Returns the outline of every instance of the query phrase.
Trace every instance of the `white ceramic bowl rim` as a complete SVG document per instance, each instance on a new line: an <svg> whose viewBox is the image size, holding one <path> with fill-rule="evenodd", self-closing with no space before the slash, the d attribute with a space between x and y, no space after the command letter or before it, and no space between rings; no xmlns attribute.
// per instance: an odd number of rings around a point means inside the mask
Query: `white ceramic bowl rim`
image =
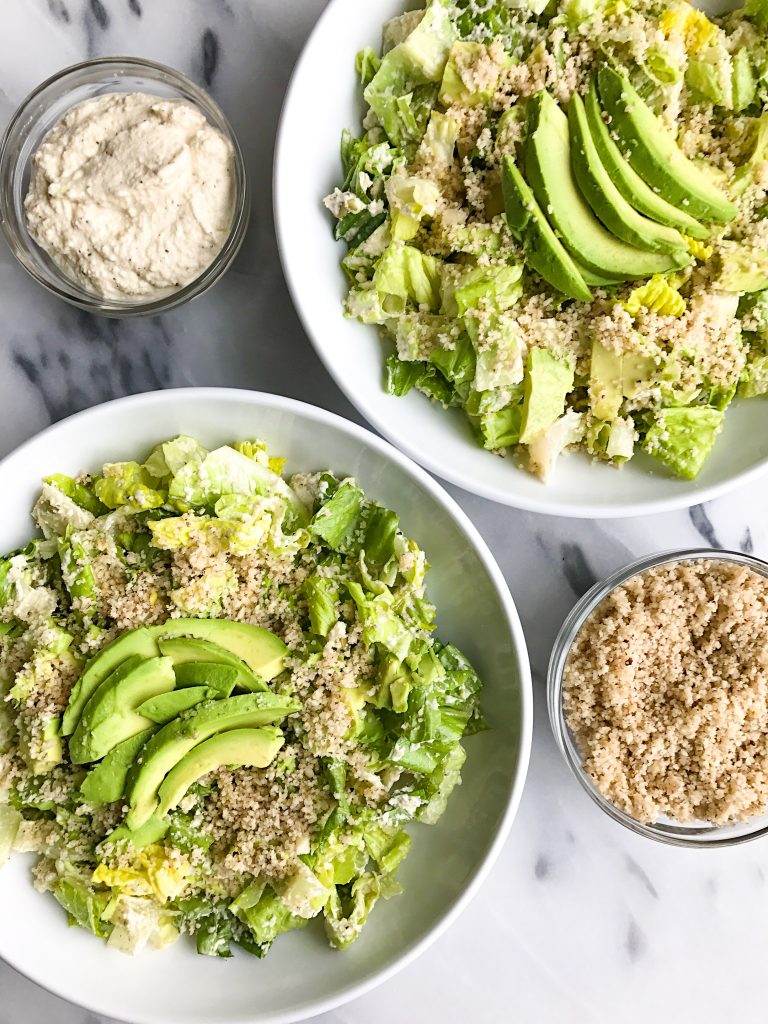
<svg viewBox="0 0 768 1024"><path fill-rule="evenodd" d="M131 408L139 417L144 406L171 405L181 398L190 401L216 400L246 402L259 407L293 414L340 430L382 454L412 478L437 501L463 532L484 566L504 612L516 653L519 678L519 735L518 768L494 836L479 867L460 895L445 910L435 926L419 940L413 943L384 969L372 972L361 981L347 986L326 999L306 1002L288 1011L269 1014L270 1024L286 1024L320 1014L362 995L395 974L416 959L451 925L475 894L492 867L508 835L522 796L529 761L532 735L532 685L525 638L520 620L505 580L487 545L471 521L450 495L423 470L395 448L366 429L321 408L273 394L224 388L182 388L139 394L114 400L74 414L44 429L0 461L0 481L8 460L23 458L26 450L70 424L100 418L114 408ZM14 956L6 950L2 956L9 965L40 986L91 1011L117 1019L114 1005L97 1004L77 992L47 986L45 980L14 960ZM167 1016L145 1016L139 1021L126 1019L126 1024L168 1024ZM225 1024L249 1024L253 1017L229 1017Z"/></svg>
<svg viewBox="0 0 768 1024"><path fill-rule="evenodd" d="M295 142L299 115L306 120L306 71L314 58L313 43L335 19L336 10L352 0L330 0L313 30L294 69L285 98L278 129L273 170L273 208L278 246L288 287L300 319L320 359L346 397L377 430L417 462L445 480L488 499L528 511L577 518L615 518L660 513L688 507L709 501L768 472L768 451L740 470L728 470L712 483L675 480L671 489L663 487L661 496L652 496L655 477L631 464L623 472L642 472L647 479L648 498L605 497L614 490L608 480L599 501L572 498L568 493L558 498L550 485L541 485L539 490L520 492L511 478L509 488L456 469L451 455L455 448L446 419L443 443L424 444L422 434L399 426L396 408L389 418L383 409L374 406L353 386L342 359L335 356L323 338L332 331L320 324L308 298L307 284L295 266L296 245L312 245L312 232L302 220L303 236L289 225L289 214L296 198L287 182L290 146ZM352 68L355 46L346 47L344 37L334 49L341 50L341 64L349 70L347 77L350 98L356 86ZM322 209L321 180L316 176L305 187L315 189L318 210ZM323 118L324 131L336 133L336 124L332 117ZM729 409L725 429L735 417L739 410ZM608 474L621 472L603 464L599 468ZM704 1L705 10L717 6L715 0ZM492 457L478 447L478 459ZM414 5L400 0L398 11ZM313 102L322 108L323 96L315 96ZM586 458L582 455L569 457L566 461ZM618 476L614 478L618 492L621 482ZM360 328L375 334L376 327ZM406 403L413 395L395 400ZM342 323L342 311L339 306L338 317ZM325 227L330 237L331 222ZM377 379L372 386L382 387Z"/></svg>

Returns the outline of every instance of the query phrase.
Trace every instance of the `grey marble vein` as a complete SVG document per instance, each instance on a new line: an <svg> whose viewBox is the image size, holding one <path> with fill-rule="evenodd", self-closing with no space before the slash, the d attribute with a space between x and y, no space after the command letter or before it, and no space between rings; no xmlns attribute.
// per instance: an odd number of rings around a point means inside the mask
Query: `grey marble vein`
<svg viewBox="0 0 768 1024"><path fill-rule="evenodd" d="M626 868L629 874L637 879L648 894L655 899L659 899L659 893L645 869L631 856L627 855L625 859Z"/></svg>
<svg viewBox="0 0 768 1024"><path fill-rule="evenodd" d="M692 507L689 511L691 521L696 531L707 544L712 547L718 548L723 546L719 541L705 505L698 505Z"/></svg>
<svg viewBox="0 0 768 1024"><path fill-rule="evenodd" d="M625 942L625 946L629 960L634 963L638 960L645 954L647 946L645 936L635 920L630 918Z"/></svg>

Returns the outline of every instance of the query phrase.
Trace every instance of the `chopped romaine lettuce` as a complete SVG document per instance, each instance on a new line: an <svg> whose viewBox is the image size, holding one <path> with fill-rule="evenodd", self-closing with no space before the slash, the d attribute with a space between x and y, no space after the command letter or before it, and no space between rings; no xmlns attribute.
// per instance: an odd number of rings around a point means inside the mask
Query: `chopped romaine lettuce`
<svg viewBox="0 0 768 1024"><path fill-rule="evenodd" d="M110 900L109 893L93 891L86 882L77 878L65 876L59 879L53 889L53 895L67 913L70 924L77 925L90 931L97 936L103 938L108 937L112 926L103 918Z"/></svg>
<svg viewBox="0 0 768 1024"><path fill-rule="evenodd" d="M68 482L45 484L48 501L37 504L49 535L0 561L0 644L7 650L19 640L19 669L0 678L0 752L14 756L15 779L0 795L0 862L15 848L44 856L40 876L69 914L70 922L90 930L124 953L168 945L186 931L203 955L229 957L235 944L261 958L277 935L323 915L334 944L343 948L359 934L375 901L401 891L394 875L412 842L401 826L430 805L435 808L458 778L457 750L464 735L481 727L477 706L478 677L460 652L433 639L436 613L425 592L426 554L402 533L398 514L369 499L356 481L316 472L283 480L284 460L270 455L262 441L244 441L210 451L183 435L157 446L146 461L108 464L86 496ZM262 838L259 815L215 820L231 771L244 771L238 785L255 783L248 759L200 773L194 755L218 739L196 731L215 721L228 745L255 744L253 718L271 711L280 704L282 754L269 765L272 786L317 804L317 814L297 837L287 829ZM452 340L437 331L427 359L414 362L419 387L447 390L470 403L486 431L513 429L473 386L477 377L475 346L465 330ZM92 700L79 707L72 695L64 711L100 722L114 721L114 744L101 762L73 765L73 745L62 738L61 694L80 694L87 676ZM332 704L338 743L313 721L315 699L305 681L330 672L338 680L315 691ZM220 862L273 847L277 873L242 865L242 888L232 899L232 870ZM518 271L464 275L464 284L502 302ZM181 764L194 781L172 805L162 791ZM149 816L137 829L128 824L144 789ZM116 620L127 608L144 623L121 634ZM262 662L269 685L241 663ZM240 830L227 851L218 828ZM157 782L150 777L165 754L172 754ZM170 667L171 656L177 689L167 690ZM521 385L509 405L522 406ZM323 768L307 772L308 757Z"/></svg>
<svg viewBox="0 0 768 1024"><path fill-rule="evenodd" d="M643 446L646 451L669 467L678 475L691 480L698 475L713 447L723 422L723 411L706 406L695 406L687 408L668 408L660 411L645 436Z"/></svg>

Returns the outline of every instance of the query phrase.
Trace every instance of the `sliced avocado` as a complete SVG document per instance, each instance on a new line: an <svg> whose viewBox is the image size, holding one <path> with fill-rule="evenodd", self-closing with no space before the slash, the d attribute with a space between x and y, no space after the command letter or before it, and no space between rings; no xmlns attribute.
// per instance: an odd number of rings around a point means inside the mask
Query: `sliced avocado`
<svg viewBox="0 0 768 1024"><path fill-rule="evenodd" d="M76 729L69 742L70 759L75 765L101 759L117 744L151 726L152 722L140 715L136 709L149 698L173 689L175 685L172 659L161 657L142 659L136 656L122 663L97 689L85 706Z"/></svg>
<svg viewBox="0 0 768 1024"><path fill-rule="evenodd" d="M119 637L100 651L97 655L88 662L82 674L72 690L62 721L62 735L69 736L74 732L78 724L83 708L95 690L117 667L120 663L133 656L144 658L155 657L158 653L157 645L151 630L146 628L139 628Z"/></svg>
<svg viewBox="0 0 768 1024"><path fill-rule="evenodd" d="M204 686L193 686L167 692L151 698L137 708L137 713L159 724L165 724L171 721L179 715L205 700L222 699L222 694L211 688Z"/></svg>
<svg viewBox="0 0 768 1024"><path fill-rule="evenodd" d="M92 806L97 807L120 800L123 796L127 774L143 746L157 729L149 728L132 736L113 747L103 760L90 771L81 785L80 790L83 796Z"/></svg>
<svg viewBox="0 0 768 1024"><path fill-rule="evenodd" d="M287 647L275 634L265 629L248 624L221 619L171 619L162 625L149 628L157 638L188 637L209 641L219 645L242 659L255 674L268 681L272 679L282 671Z"/></svg>
<svg viewBox="0 0 768 1024"><path fill-rule="evenodd" d="M270 764L284 743L284 738L280 730L274 727L262 727L230 730L213 736L195 747L184 756L167 775L158 791L159 801L157 816L162 817L178 805L191 785L204 775L222 766L264 768Z"/></svg>
<svg viewBox="0 0 768 1024"><path fill-rule="evenodd" d="M677 229L685 234L698 239L707 239L710 233L707 227L684 211L667 202L644 181L624 158L603 118L597 91L596 81L593 77L585 101L585 108L590 135L608 175L623 197L638 211L654 221Z"/></svg>
<svg viewBox="0 0 768 1024"><path fill-rule="evenodd" d="M650 380L656 372L657 367L653 357L639 353L627 352L620 355L604 347L599 341L593 340L591 356L589 394L591 410L597 419L610 421L618 416L620 407L624 398L633 398L642 388L647 387Z"/></svg>
<svg viewBox="0 0 768 1024"><path fill-rule="evenodd" d="M10 704L4 700L7 692L0 682L0 755L7 753L16 744L16 738L17 730L15 722L16 716L13 712Z"/></svg>
<svg viewBox="0 0 768 1024"><path fill-rule="evenodd" d="M589 302L592 296L574 261L557 237L544 216L527 184L510 156L506 155L503 162L502 181L506 215L510 230L522 239L525 249L526 260L548 283L568 297Z"/></svg>
<svg viewBox="0 0 768 1024"><path fill-rule="evenodd" d="M656 191L668 201L696 217L723 223L731 221L737 214L737 209L712 182L705 172L684 156L673 137L635 90L626 77L604 64L598 71L598 89L602 107L610 117L611 129L622 153L637 173Z"/></svg>
<svg viewBox="0 0 768 1024"><path fill-rule="evenodd" d="M663 253L676 254L684 260L687 255L687 246L680 232L675 229L659 224L637 212L625 199L614 183L601 161L589 129L584 104L580 96L573 94L568 109L572 167L578 186L595 214L609 230L620 239L638 248Z"/></svg>
<svg viewBox="0 0 768 1024"><path fill-rule="evenodd" d="M240 670L231 666L204 662L185 662L174 666L175 670L177 688L196 687L202 686L216 691L219 697L229 697L242 676ZM267 690L266 683L257 690Z"/></svg>
<svg viewBox="0 0 768 1024"><path fill-rule="evenodd" d="M604 346L598 340L593 340L590 367L589 397L591 410L596 419L610 421L617 417L623 400L621 356Z"/></svg>
<svg viewBox="0 0 768 1024"><path fill-rule="evenodd" d="M284 643L270 631L248 624L216 619L172 619L159 626L143 627L121 636L97 654L88 664L73 690L62 720L62 735L68 736L74 733L84 706L96 689L120 663L133 656L151 658L158 654L157 639L188 636L213 642L242 659L255 675L269 681L282 670L287 649Z"/></svg>
<svg viewBox="0 0 768 1024"><path fill-rule="evenodd" d="M27 726L27 719L22 718L19 733L19 748L29 770L34 775L44 774L52 770L55 766L63 761L63 747L60 729L61 723L59 717L54 715L45 719L42 728L31 731Z"/></svg>
<svg viewBox="0 0 768 1024"><path fill-rule="evenodd" d="M672 255L648 252L627 244L608 232L595 216L577 187L571 168L571 157L567 116L547 92L540 92L529 100L528 109L529 116L526 149L526 173L535 197L569 250L576 254L580 262L597 273L620 274L630 278L646 277L684 266L692 261L688 253L681 258Z"/></svg>
<svg viewBox="0 0 768 1024"><path fill-rule="evenodd" d="M534 348L529 351L526 369L520 443L529 443L534 437L553 423L563 414L566 396L572 390L574 381L574 371L572 366L564 360L558 358L546 349Z"/></svg>
<svg viewBox="0 0 768 1024"><path fill-rule="evenodd" d="M624 276L616 275L611 275L607 273L597 273L585 267L579 263L578 258L573 260L587 285L591 287L614 288L628 279Z"/></svg>
<svg viewBox="0 0 768 1024"><path fill-rule="evenodd" d="M648 388L651 380L657 373L658 367L655 359L651 356L636 352L625 352L622 357L622 393L625 398L633 398L641 391Z"/></svg>
<svg viewBox="0 0 768 1024"><path fill-rule="evenodd" d="M238 696L202 704L165 726L149 740L143 751L141 764L134 764L127 781L127 792L130 809L125 822L131 830L138 828L154 813L158 802L158 790L168 772L197 744L217 733L232 729L257 727L277 722L300 707L299 703L292 699L268 692Z"/></svg>
<svg viewBox="0 0 768 1024"><path fill-rule="evenodd" d="M172 659L175 666L198 662L219 664L233 669L238 673L235 685L249 692L263 691L269 689L263 679L253 673L247 664L238 656L231 651L211 641L187 637L168 638L157 641L161 652Z"/></svg>
<svg viewBox="0 0 768 1024"><path fill-rule="evenodd" d="M725 241L720 244L718 254L719 272L714 284L715 288L722 292L731 293L748 293L763 292L768 286L768 253L766 249L731 241Z"/></svg>
<svg viewBox="0 0 768 1024"><path fill-rule="evenodd" d="M170 826L169 821L161 819L153 815L139 828L132 831L126 824L122 824L112 831L97 848L98 853L101 846L121 842L129 842L137 849L158 843L166 834Z"/></svg>

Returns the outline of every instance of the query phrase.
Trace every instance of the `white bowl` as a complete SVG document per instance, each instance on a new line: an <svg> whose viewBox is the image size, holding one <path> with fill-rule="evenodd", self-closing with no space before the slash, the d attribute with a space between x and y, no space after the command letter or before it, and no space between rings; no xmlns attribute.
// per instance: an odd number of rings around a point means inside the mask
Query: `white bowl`
<svg viewBox="0 0 768 1024"><path fill-rule="evenodd" d="M414 826L414 845L400 875L407 893L377 907L361 937L346 953L330 950L320 926L281 936L264 962L243 954L226 961L200 957L186 939L168 949L131 958L110 949L87 932L67 927L64 913L50 896L34 891L29 874L30 858L16 854L0 873L0 957L44 987L95 1012L137 1024L223 1024L294 1021L312 1016L363 993L415 958L445 929L470 899L493 862L509 830L522 793L531 743L532 693L525 643L518 616L502 575L481 537L459 507L427 474L373 434L321 409L276 396L226 389L189 389L152 393L119 400L76 415L42 432L0 463L0 492L3 496L0 551L25 543L31 532L29 512L44 474L98 469L103 462L140 457L155 443L184 431L210 446L242 438L264 438L272 451L288 457L288 471L326 469L357 478L368 494L398 511L404 531L419 541L430 560L429 590L438 607L439 630L467 653L486 683L481 704L492 729L469 739L464 784L456 791L437 826Z"/></svg>
<svg viewBox="0 0 768 1024"><path fill-rule="evenodd" d="M332 239L332 219L321 201L341 179L339 141L343 127L359 135L363 107L353 62L357 51L364 46L380 47L382 24L409 5L403 0L331 0L316 26L296 67L284 106L275 158L274 196L277 233L286 278L301 319L321 359L347 397L382 434L432 472L472 492L515 507L564 516L611 517L658 512L700 503L764 472L768 464L768 402L757 400L737 401L726 414L726 426L708 463L695 483L674 479L648 456L637 457L620 471L577 454L560 459L553 480L546 486L507 459L501 459L477 447L462 412L445 410L414 391L402 399L387 395L383 389L383 349L375 328L342 318L342 301L348 288L339 264L345 247Z"/></svg>

